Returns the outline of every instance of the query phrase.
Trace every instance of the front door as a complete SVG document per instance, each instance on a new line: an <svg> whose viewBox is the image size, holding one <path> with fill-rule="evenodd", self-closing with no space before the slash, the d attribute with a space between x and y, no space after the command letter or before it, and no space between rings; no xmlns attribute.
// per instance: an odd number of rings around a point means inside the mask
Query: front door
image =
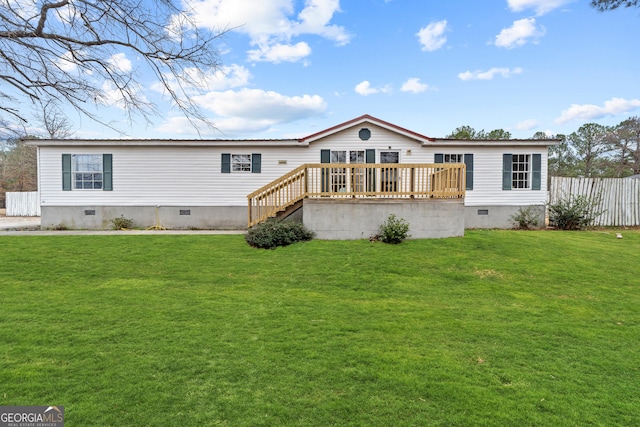
<svg viewBox="0 0 640 427"><path fill-rule="evenodd" d="M334 193L351 192L362 192L365 188L365 181L364 168L354 166L365 163L365 150L352 150L348 151L344 150L336 151L332 150L330 153L330 163L347 164L354 164L353 168L335 167L330 169L330 192Z"/></svg>
<svg viewBox="0 0 640 427"><path fill-rule="evenodd" d="M398 191L399 172L397 168L381 168L381 192L394 192ZM399 164L399 151L380 151L380 163L385 164Z"/></svg>

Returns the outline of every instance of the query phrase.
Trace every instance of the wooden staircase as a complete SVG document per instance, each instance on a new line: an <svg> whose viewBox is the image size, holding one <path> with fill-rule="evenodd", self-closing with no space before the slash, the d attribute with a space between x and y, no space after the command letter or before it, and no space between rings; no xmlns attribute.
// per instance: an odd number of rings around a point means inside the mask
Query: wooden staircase
<svg viewBox="0 0 640 427"><path fill-rule="evenodd" d="M248 227L254 226L270 217L286 217L301 207L305 198L312 197L347 198L382 198L386 199L409 198L461 198L465 197L466 175L465 165L461 163L451 164L345 164L323 163L321 164L304 164L248 195Z"/></svg>

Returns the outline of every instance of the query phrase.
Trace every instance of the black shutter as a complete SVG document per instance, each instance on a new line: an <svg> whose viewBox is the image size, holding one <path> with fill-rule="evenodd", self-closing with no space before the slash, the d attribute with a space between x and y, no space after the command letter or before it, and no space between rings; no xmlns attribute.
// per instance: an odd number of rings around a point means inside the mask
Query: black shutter
<svg viewBox="0 0 640 427"><path fill-rule="evenodd" d="M367 179L366 190L369 192L375 192L376 186L376 168L367 168L367 174L366 181ZM366 149L365 154L365 159L366 163L375 163L376 151L375 149Z"/></svg>
<svg viewBox="0 0 640 427"><path fill-rule="evenodd" d="M474 182L473 183L474 173L474 161L473 154L464 154L464 162L466 166L466 190L473 190L473 186Z"/></svg>
<svg viewBox="0 0 640 427"><path fill-rule="evenodd" d="M112 162L112 154L103 154L103 191L113 191L113 185Z"/></svg>
<svg viewBox="0 0 640 427"><path fill-rule="evenodd" d="M231 154L227 153L223 153L221 157L221 173L230 173L231 171Z"/></svg>
<svg viewBox="0 0 640 427"><path fill-rule="evenodd" d="M541 190L541 154L532 154L532 190Z"/></svg>
<svg viewBox="0 0 640 427"><path fill-rule="evenodd" d="M72 183L71 160L71 154L62 154L62 187L63 191L71 191L72 187Z"/></svg>
<svg viewBox="0 0 640 427"><path fill-rule="evenodd" d="M321 192L325 192L329 191L330 186L329 182L330 178L330 174L328 169L322 167L321 176ZM330 150L321 150L320 157L322 158L320 159L321 163L330 163L331 158L331 154Z"/></svg>
<svg viewBox="0 0 640 427"><path fill-rule="evenodd" d="M512 186L512 170L513 154L503 154L503 167L502 190L511 190Z"/></svg>
<svg viewBox="0 0 640 427"><path fill-rule="evenodd" d="M330 150L321 150L321 156L320 162L323 163L330 163L331 155L331 154Z"/></svg>
<svg viewBox="0 0 640 427"><path fill-rule="evenodd" d="M251 168L251 172L254 173L261 173L261 154L257 153L253 153L251 159L252 164Z"/></svg>

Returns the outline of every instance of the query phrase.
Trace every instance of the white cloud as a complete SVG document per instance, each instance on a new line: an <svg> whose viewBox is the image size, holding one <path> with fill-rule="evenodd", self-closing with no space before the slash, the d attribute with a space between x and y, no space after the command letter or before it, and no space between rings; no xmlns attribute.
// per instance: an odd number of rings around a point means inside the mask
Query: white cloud
<svg viewBox="0 0 640 427"><path fill-rule="evenodd" d="M211 111L220 116L257 120L265 120L275 123L284 123L320 114L326 110L327 106L323 98L317 95L306 95L289 97L276 92L245 88L237 91L229 90L222 92L210 92L204 95L196 96L192 98L198 105Z"/></svg>
<svg viewBox="0 0 640 427"><path fill-rule="evenodd" d="M509 49L525 45L528 39L542 37L545 33L544 27L536 28L536 23L535 18L525 18L513 22L512 27L503 29L496 37L495 46L502 47Z"/></svg>
<svg viewBox="0 0 640 427"><path fill-rule="evenodd" d="M523 11L527 9L535 9L537 16L543 15L553 10L563 6L574 1L575 0L508 0L508 5L510 10L514 12L519 12Z"/></svg>
<svg viewBox="0 0 640 427"><path fill-rule="evenodd" d="M350 36L342 27L334 25L328 25L335 13L340 11L339 0L307 0L305 8L299 13L298 18L301 20L294 26L293 30L294 34L317 34L334 41L339 45L347 44L350 40Z"/></svg>
<svg viewBox="0 0 640 427"><path fill-rule="evenodd" d="M516 124L514 127L517 130L531 130L537 128L539 125L537 120L533 119L527 119Z"/></svg>
<svg viewBox="0 0 640 427"><path fill-rule="evenodd" d="M378 93L378 89L371 88L370 82L368 81L363 81L355 86L355 92L361 95L366 96L372 94Z"/></svg>
<svg viewBox="0 0 640 427"><path fill-rule="evenodd" d="M559 124L563 124L573 120L587 121L604 117L609 116L624 114L636 109L640 108L640 99L627 100L622 98L612 98L611 100L605 101L604 105L600 106L589 104L572 104L568 109L564 110L554 123Z"/></svg>
<svg viewBox="0 0 640 427"><path fill-rule="evenodd" d="M275 92L243 87L249 84L251 74L244 66L234 65L224 66L214 72L205 73L195 69L187 69L184 77L193 84L185 88L192 101L202 108L213 112L215 116L208 119L215 124L216 128L225 135L244 135L267 130L274 125L320 115L326 110L327 105L323 98L317 95L287 96ZM183 134L194 134L194 125L182 117L171 117L156 129L161 132ZM210 132L207 126L194 123L202 135ZM165 76L172 87L179 88L177 80ZM159 82L151 88L164 93L164 88Z"/></svg>
<svg viewBox="0 0 640 427"><path fill-rule="evenodd" d="M489 70L485 71L478 70L474 71L469 71L463 72L458 74L458 78L464 81L477 80L492 80L496 75L500 75L505 78L508 78L514 75L521 74L523 71L523 69L519 67L513 69L505 68L500 68L494 67Z"/></svg>
<svg viewBox="0 0 640 427"><path fill-rule="evenodd" d="M127 103L131 101L131 97L135 97L137 101L146 104L148 101L144 94L144 92L141 87L133 83L129 83L129 87L125 92L121 91L110 81L104 81L101 87L101 95L99 102L108 106L113 106L124 110Z"/></svg>
<svg viewBox="0 0 640 427"><path fill-rule="evenodd" d="M447 39L444 34L447 28L447 21L443 19L442 21L434 22L423 28L415 35L417 35L423 51L434 51L439 49L446 43Z"/></svg>
<svg viewBox="0 0 640 427"><path fill-rule="evenodd" d="M214 129L204 123L196 121L192 122L184 116L175 116L167 118L165 122L155 128L155 131L172 135L193 135L199 132L199 136L203 136L209 135L216 138L227 138L251 134L255 133L266 132L274 123L268 120L251 120L240 118L232 118L210 119L213 123Z"/></svg>
<svg viewBox="0 0 640 427"><path fill-rule="evenodd" d="M419 78L410 78L404 82L401 88L401 91L405 92L420 93L425 91L429 89L429 87L427 84L421 83Z"/></svg>
<svg viewBox="0 0 640 427"><path fill-rule="evenodd" d="M113 55L107 59L107 63L114 71L118 72L127 73L132 71L132 64L130 60L125 57L127 56L123 53L119 53Z"/></svg>
<svg viewBox="0 0 640 427"><path fill-rule="evenodd" d="M284 44L277 44L262 46L255 50L249 50L248 53L249 60L259 62L263 61L276 63L285 62L295 62L311 54L311 49L306 42L300 42L294 45Z"/></svg>
<svg viewBox="0 0 640 427"><path fill-rule="evenodd" d="M320 115L326 110L326 102L318 95L308 95L289 97L275 92L252 89L242 89L238 91L229 90L221 92L210 92L205 95L193 97L194 101L202 107L212 111L218 117L208 118L214 124L216 137L227 137L264 132L268 131L272 126L297 120ZM192 123L186 118L182 116L169 117L162 125L156 127L157 131L169 134L177 134L190 135L194 133L194 124L203 135L212 131L203 123Z"/></svg>
<svg viewBox="0 0 640 427"><path fill-rule="evenodd" d="M296 6L300 2L291 0L186 0L187 7L191 9L194 18L198 25L217 31L225 28L248 35L252 46L257 46L259 49L249 51L250 56L263 61L273 60L277 62L298 60L312 53L307 43L291 44L291 38L305 35L317 35L333 41L338 45L344 45L350 42L351 36L344 27L329 24L334 15L340 11L339 0L306 0L304 7L296 14ZM282 46L290 46L286 53L282 52Z"/></svg>
<svg viewBox="0 0 640 427"><path fill-rule="evenodd" d="M57 59L57 66L62 70L66 72L72 72L76 70L77 66L70 52L65 52Z"/></svg>
<svg viewBox="0 0 640 427"><path fill-rule="evenodd" d="M177 82L175 76L168 74L164 76L172 89L177 92L184 90L188 94L197 94L203 91L218 91L245 86L250 82L251 74L245 67L235 64L227 66L223 66L213 71L205 71L195 68L188 68L184 70L182 77L184 81ZM151 89L161 93L165 93L165 87L157 81L151 85Z"/></svg>
<svg viewBox="0 0 640 427"><path fill-rule="evenodd" d="M196 134L198 130L202 133L209 130L207 125L198 121L190 121L186 116L173 116L165 119L165 122L153 129L156 131L172 135L191 135Z"/></svg>
<svg viewBox="0 0 640 427"><path fill-rule="evenodd" d="M358 84L354 87L355 92L361 95L366 96L373 94L382 93L388 93L392 90L389 85L378 88L371 87L370 82L366 80Z"/></svg>

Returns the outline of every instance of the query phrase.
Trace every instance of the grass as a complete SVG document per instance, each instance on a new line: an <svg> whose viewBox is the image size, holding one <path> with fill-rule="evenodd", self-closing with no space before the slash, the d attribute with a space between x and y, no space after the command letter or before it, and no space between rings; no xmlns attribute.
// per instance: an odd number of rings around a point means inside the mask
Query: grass
<svg viewBox="0 0 640 427"><path fill-rule="evenodd" d="M461 238L407 241L397 246L363 241L339 242L313 241L270 251L251 249L240 236L0 236L0 405L63 405L67 426L280 426L339 426L600 425L634 425L640 412L640 309L640 231L624 231L621 241L611 232L527 232L475 230Z"/></svg>

